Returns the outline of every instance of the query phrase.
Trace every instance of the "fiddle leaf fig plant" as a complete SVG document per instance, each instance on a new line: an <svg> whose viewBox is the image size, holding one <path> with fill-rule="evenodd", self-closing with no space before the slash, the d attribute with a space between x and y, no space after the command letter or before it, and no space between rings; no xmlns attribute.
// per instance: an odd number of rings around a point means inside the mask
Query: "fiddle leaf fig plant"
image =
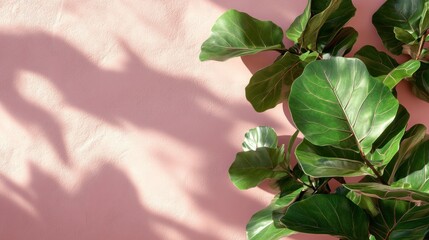
<svg viewBox="0 0 429 240"><path fill-rule="evenodd" d="M242 144L242 151L237 154L229 170L230 179L237 188L242 190L256 187L267 179L277 191L270 205L253 215L246 227L248 240L274 240L300 232L314 234L328 234L342 239L355 240L400 240L407 239L420 240L429 239L429 140L426 136L426 128L423 124L408 125L410 114L396 97L396 86L402 81L408 81L417 97L429 102L429 72L428 51L424 46L429 39L429 0L388 0L374 13L372 21L385 47L391 54L407 56L403 63L370 45L362 47L352 57L348 56L357 40L358 32L346 24L354 15L356 10L351 0L308 0L303 13L297 17L286 31L272 22L259 20L236 10L228 10L214 24L210 37L202 44L200 60L224 61L233 57L239 57L264 51L275 51L279 55L272 64L255 72L245 90L246 98L257 112L262 112L275 107L280 103L287 104L297 130L286 143L281 143L274 129L266 126L257 127L248 131ZM348 177L360 177L358 183ZM284 36L290 40L287 44L283 42ZM295 141L300 141L295 149Z"/></svg>

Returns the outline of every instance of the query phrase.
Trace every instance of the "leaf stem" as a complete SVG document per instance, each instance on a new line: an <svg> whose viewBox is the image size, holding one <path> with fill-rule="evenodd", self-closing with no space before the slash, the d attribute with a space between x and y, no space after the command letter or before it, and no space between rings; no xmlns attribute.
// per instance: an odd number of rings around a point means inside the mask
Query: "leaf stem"
<svg viewBox="0 0 429 240"><path fill-rule="evenodd" d="M287 172L289 176L290 176L296 181L314 190L316 190L314 187L314 186L307 184L300 179L295 176L292 172L288 171Z"/></svg>
<svg viewBox="0 0 429 240"><path fill-rule="evenodd" d="M379 171L375 169L375 167L364 157L363 157L366 164L374 173L377 177L378 179L382 184L387 185L387 184L383 179Z"/></svg>
<svg viewBox="0 0 429 240"><path fill-rule="evenodd" d="M426 37L428 36L428 32L426 31L423 35L420 41L418 51L416 55L416 60L419 60L421 56L422 50L423 52L423 48L425 41Z"/></svg>

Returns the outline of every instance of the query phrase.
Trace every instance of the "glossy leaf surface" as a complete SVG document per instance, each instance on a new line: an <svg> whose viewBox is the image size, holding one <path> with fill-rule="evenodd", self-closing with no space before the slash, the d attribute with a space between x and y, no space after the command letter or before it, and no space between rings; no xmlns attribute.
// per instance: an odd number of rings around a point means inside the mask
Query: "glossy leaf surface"
<svg viewBox="0 0 429 240"><path fill-rule="evenodd" d="M252 17L245 13L234 10L229 10L220 16L212 28L210 37L202 44L200 56L200 61L211 60L223 61L230 58L258 53L262 51L280 49L284 47L282 42L283 38L283 30L271 21L261 21Z"/></svg>
<svg viewBox="0 0 429 240"><path fill-rule="evenodd" d="M399 150L401 140L405 132L410 115L406 109L401 105L400 106L393 122L389 126L381 135L373 145L373 150L365 157L375 166L386 166L392 159Z"/></svg>
<svg viewBox="0 0 429 240"><path fill-rule="evenodd" d="M386 182L391 183L394 181L394 177L396 173L399 168L409 156L413 153L415 149L423 140L426 134L426 130L427 130L425 126L421 124L416 124L406 131L402 140L397 158L389 164L384 173L384 174L389 180Z"/></svg>
<svg viewBox="0 0 429 240"><path fill-rule="evenodd" d="M290 93L289 106L294 121L297 127L304 135L306 139L314 145L323 146L330 145L334 147L368 154L371 150L373 144L394 119L399 105L397 100L386 86L368 73L364 64L359 59L349 59L337 57L326 60L316 61L308 64L301 76L295 80Z"/></svg>
<svg viewBox="0 0 429 240"><path fill-rule="evenodd" d="M396 60L391 57L387 54L381 51L379 51L373 46L366 45L359 50L355 53L355 57L359 59L364 62L370 74L375 77L388 74L395 68L399 65Z"/></svg>
<svg viewBox="0 0 429 240"><path fill-rule="evenodd" d="M281 220L288 228L299 232L319 234L328 234L351 240L368 240L368 218L364 211L345 197L333 194L329 195L319 194L292 204L287 210L284 217Z"/></svg>
<svg viewBox="0 0 429 240"><path fill-rule="evenodd" d="M273 128L265 126L261 126L256 128L251 129L245 134L245 138L242 144L243 150L244 151L257 150L257 148L265 147L270 148L277 148L278 144L278 140L277 135Z"/></svg>
<svg viewBox="0 0 429 240"><path fill-rule="evenodd" d="M429 193L429 141L426 141L418 146L416 150L412 154L401 166L397 172L395 176L396 182L393 183L392 186L400 187L408 189L411 189L427 193Z"/></svg>
<svg viewBox="0 0 429 240"><path fill-rule="evenodd" d="M360 194L375 198L386 200L401 200L406 201L413 202L417 204L425 204L429 203L429 194L409 189L405 189L392 187L385 185L377 183L357 183L355 184L345 184L344 187L358 194Z"/></svg>
<svg viewBox="0 0 429 240"><path fill-rule="evenodd" d="M358 33L354 28L350 27L346 27L342 29L338 32L338 33L332 40L324 49L323 51L324 53L328 53L333 56L343 56L351 51L352 48L356 41L357 41Z"/></svg>
<svg viewBox="0 0 429 240"><path fill-rule="evenodd" d="M425 235L429 228L429 205L421 206L417 206L409 202L390 200L385 200L383 201L379 201L379 210L380 214L375 217L371 220L370 231L377 240L383 240L387 239L392 240L423 240Z"/></svg>
<svg viewBox="0 0 429 240"><path fill-rule="evenodd" d="M282 173L274 171L279 163L284 160L284 148L272 149L274 148L259 148L254 151L250 151L242 152L237 153L235 160L229 169L230 178L233 183L237 188L242 189L247 189L256 186L264 180L268 178L273 178L277 176Z"/></svg>
<svg viewBox="0 0 429 240"><path fill-rule="evenodd" d="M304 172L313 177L334 177L357 176L368 175L372 173L370 169L365 164L358 153L349 150L337 149L329 146L319 147L321 146L316 146L304 139L302 143L299 144L296 150L296 157Z"/></svg>
<svg viewBox="0 0 429 240"><path fill-rule="evenodd" d="M408 61L398 66L390 71L387 75L383 75L378 77L377 78L385 84L389 89L393 89L401 80L412 77L415 72L420 68L420 62L417 60L408 60Z"/></svg>
<svg viewBox="0 0 429 240"><path fill-rule="evenodd" d="M409 0L405 1L401 0L388 0L381 6L373 16L373 23L386 48L394 54L398 55L402 53L404 42L402 42L396 38L394 30L395 27L404 31L418 35L420 34L419 28L420 14L422 13L424 5L424 0Z"/></svg>
<svg viewBox="0 0 429 240"><path fill-rule="evenodd" d="M292 41L295 43L302 42L302 35L304 31L311 16L311 0L309 0L305 9L303 13L296 18L286 32L286 36Z"/></svg>
<svg viewBox="0 0 429 240"><path fill-rule="evenodd" d="M275 107L279 103L286 99L290 90L290 86L295 79L301 74L307 64L307 61L313 61L318 55L307 55L308 58L302 60L302 57L288 52L280 59L271 65L256 72L252 77L246 89L246 97L256 111L261 112Z"/></svg>

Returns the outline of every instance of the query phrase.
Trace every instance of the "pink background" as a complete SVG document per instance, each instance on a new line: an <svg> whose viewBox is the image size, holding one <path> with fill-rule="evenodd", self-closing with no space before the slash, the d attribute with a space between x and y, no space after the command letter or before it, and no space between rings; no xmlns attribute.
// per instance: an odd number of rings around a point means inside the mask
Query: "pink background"
<svg viewBox="0 0 429 240"><path fill-rule="evenodd" d="M0 0L0 195L0 239L17 240L66 240L113 239L122 240L145 239L150 240L173 239L238 240L245 239L245 225L252 214L268 204L272 195L261 189L238 191L229 181L227 170L240 146L244 132L260 124L274 127L280 135L291 135L295 130L284 116L282 105L263 114L255 113L243 94L252 72L267 64L271 56L266 54L261 58L234 59L224 63L214 62L198 62L199 46L209 35L211 27L218 16L227 9L235 8L261 19L269 19L286 29L305 6L306 1L298 0L238 1L210 0ZM362 1L354 0L358 12L351 23L361 34L355 51L365 44L371 44L380 48L381 44L370 21L371 16L383 0ZM429 124L426 112L427 104L412 96L407 84L401 84L399 94L401 100L410 110L412 123L420 122ZM314 239L314 236L297 235L288 239Z"/></svg>

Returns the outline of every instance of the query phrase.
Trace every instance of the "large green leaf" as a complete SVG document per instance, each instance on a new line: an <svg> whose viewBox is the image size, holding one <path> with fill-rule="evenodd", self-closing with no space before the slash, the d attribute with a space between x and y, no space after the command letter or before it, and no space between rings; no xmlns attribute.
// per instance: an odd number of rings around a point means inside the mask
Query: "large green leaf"
<svg viewBox="0 0 429 240"><path fill-rule="evenodd" d="M355 53L355 57L358 58L364 62L370 74L375 77L388 74L395 68L399 65L396 60L391 57L387 54L381 51L378 51L374 46L366 45L359 50Z"/></svg>
<svg viewBox="0 0 429 240"><path fill-rule="evenodd" d="M304 10L304 12L295 19L286 32L286 36L295 43L302 42L301 38L304 31L311 16L311 0L308 0L307 6Z"/></svg>
<svg viewBox="0 0 429 240"><path fill-rule="evenodd" d="M285 47L282 42L283 38L283 30L272 22L270 21L261 21L254 18L245 13L234 10L229 10L218 18L211 31L212 32L209 38L202 44L200 56L199 57L201 61L212 60L223 61L233 57L248 55L257 53L263 51L281 49Z"/></svg>
<svg viewBox="0 0 429 240"><path fill-rule="evenodd" d="M277 135L273 128L265 126L261 126L249 130L245 135L245 138L242 144L243 151L257 150L257 148L265 147L270 148L277 148L278 144L278 140Z"/></svg>
<svg viewBox="0 0 429 240"><path fill-rule="evenodd" d="M324 49L323 51L324 53L328 53L332 56L343 56L350 52L353 46L357 40L358 34L358 33L354 28L350 27L346 27L341 29L338 33L332 40Z"/></svg>
<svg viewBox="0 0 429 240"><path fill-rule="evenodd" d="M314 145L323 146L331 145L338 148L351 150L365 154L370 153L373 144L394 119L399 105L397 100L385 85L370 75L361 61L357 59L349 59L337 57L326 60L316 61L308 64L302 75L295 80L292 86L289 101L290 112L297 127L304 135L306 139Z"/></svg>
<svg viewBox="0 0 429 240"><path fill-rule="evenodd" d="M406 109L401 104L394 120L373 145L373 150L365 157L375 166L386 166L390 162L397 152L398 152L401 140L405 132L408 121L410 116Z"/></svg>
<svg viewBox="0 0 429 240"><path fill-rule="evenodd" d="M391 89L392 89L403 79L412 77L415 72L419 69L420 65L420 61L411 59L404 63L391 70L387 75L384 75L377 77L382 82Z"/></svg>
<svg viewBox="0 0 429 240"><path fill-rule="evenodd" d="M319 234L328 234L350 240L368 240L368 219L364 211L345 197L338 195L332 195L318 194L293 204L288 208L284 216L281 220L288 228L299 232Z"/></svg>
<svg viewBox="0 0 429 240"><path fill-rule="evenodd" d="M417 146L421 143L424 138L426 134L426 127L422 124L417 124L407 130L403 137L402 141L400 145L399 151L396 159L390 163L385 170L383 176L389 184L393 182L396 173L399 168L404 162L414 151Z"/></svg>
<svg viewBox="0 0 429 240"><path fill-rule="evenodd" d="M284 160L284 147L279 148L275 149L271 148L263 148L258 148L254 151L250 151L242 152L237 153L235 160L229 169L230 178L233 183L237 188L242 189L246 189L251 188L256 186L264 180L270 178L285 175L281 172L276 171L276 168L280 162Z"/></svg>
<svg viewBox="0 0 429 240"><path fill-rule="evenodd" d="M394 54L398 55L402 53L402 45L405 44L396 38L394 30L395 27L401 29L410 33L414 33L420 35L419 29L420 15L423 10L425 0L387 0L377 11L373 16L372 20L374 25L386 48Z"/></svg>
<svg viewBox="0 0 429 240"><path fill-rule="evenodd" d="M303 47L310 49L314 51L322 52L323 48L329 43L336 34L354 14L356 9L354 7L351 0L311 0L311 7L312 17L310 18L302 36L303 40Z"/></svg>
<svg viewBox="0 0 429 240"><path fill-rule="evenodd" d="M380 214L371 219L370 232L374 235L376 240L383 240L387 239L392 240L423 240L426 233L429 229L429 205L421 206L417 206L409 202L392 200L379 201L379 210Z"/></svg>
<svg viewBox="0 0 429 240"><path fill-rule="evenodd" d="M413 202L419 205L429 203L429 193L420 192L415 190L407 189L392 187L385 185L377 183L357 183L355 184L346 184L343 186L350 190L355 192L355 193L364 195L385 200L401 200L406 201Z"/></svg>
<svg viewBox="0 0 429 240"><path fill-rule="evenodd" d="M423 10L421 16L422 16L420 21L419 26L420 33L424 33L428 28L429 30L429 1L425 1Z"/></svg>
<svg viewBox="0 0 429 240"><path fill-rule="evenodd" d="M370 169L366 166L361 157L358 153L348 150L338 149L328 146L321 147L313 145L305 139L299 144L295 152L298 161L304 172L313 177L344 177L368 175L372 173Z"/></svg>
<svg viewBox="0 0 429 240"><path fill-rule="evenodd" d="M401 187L403 188L417 190L422 192L429 193L429 141L426 141L418 146L411 156L403 163L395 175L396 182L393 183L392 186Z"/></svg>
<svg viewBox="0 0 429 240"><path fill-rule="evenodd" d="M252 77L246 89L246 98L252 105L256 111L261 112L274 107L279 103L286 99L292 82L301 74L307 64L307 61L314 61L317 57L317 53L304 55L307 59L302 59L303 57L287 52L284 56L273 64L256 72Z"/></svg>

